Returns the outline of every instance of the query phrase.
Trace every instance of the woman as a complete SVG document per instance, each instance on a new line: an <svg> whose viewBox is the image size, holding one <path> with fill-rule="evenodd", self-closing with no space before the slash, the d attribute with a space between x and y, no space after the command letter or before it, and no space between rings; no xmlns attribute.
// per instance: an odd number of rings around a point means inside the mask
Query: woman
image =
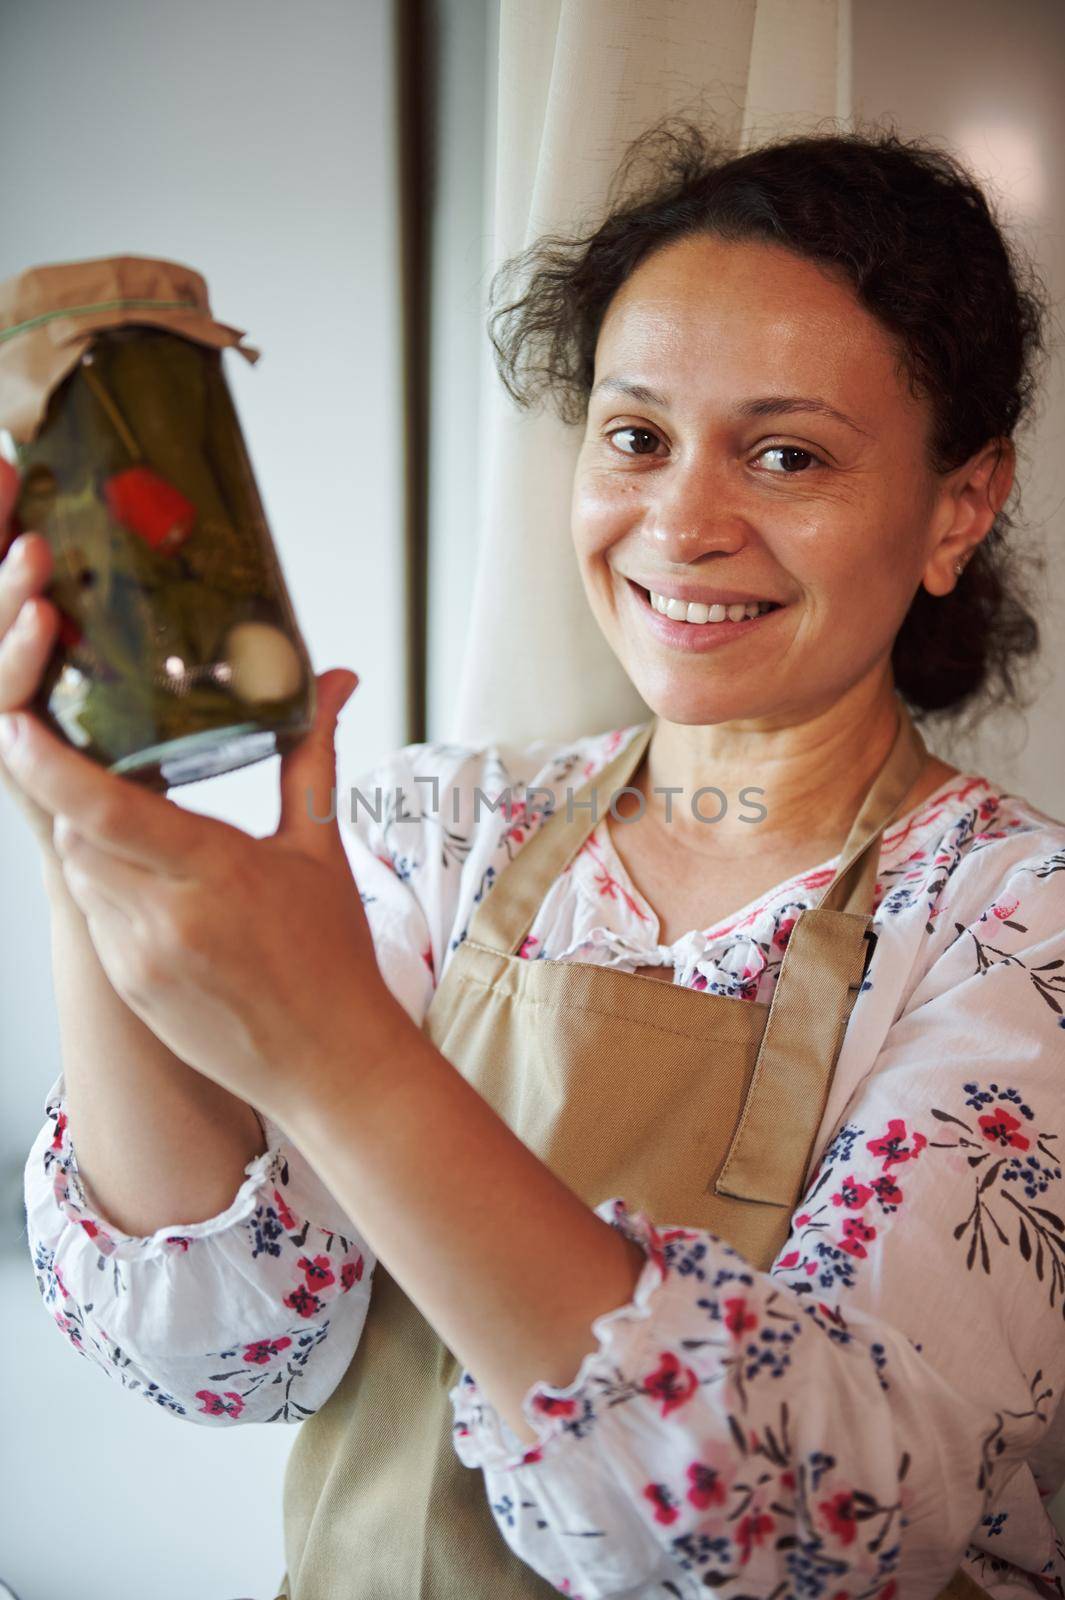
<svg viewBox="0 0 1065 1600"><path fill-rule="evenodd" d="M636 193L622 176L602 225L585 239L543 242L518 263L523 289L493 324L502 373L522 404L545 392L585 429L572 500L575 547L592 614L655 716L559 747L409 745L369 771L323 823L345 673L323 674L317 731L283 763L279 833L260 841L111 777L21 714L3 762L47 852L65 1065L27 1167L28 1223L42 1297L77 1348L172 1413L212 1424L303 1419L285 1483L290 1600L432 1596L927 1596L984 1589L995 1596L1065 1594L1065 1552L1043 1505L1065 1477L1062 1173L1065 826L989 780L931 757L910 715L990 703L1037 640L1011 570L1006 499L1040 337L1040 305L971 180L945 155L885 134L782 141L731 159L683 126L646 139L656 178ZM22 572L4 560L1 627L28 603L37 620L2 644L2 704L26 705L52 642L45 548L30 535Z"/></svg>

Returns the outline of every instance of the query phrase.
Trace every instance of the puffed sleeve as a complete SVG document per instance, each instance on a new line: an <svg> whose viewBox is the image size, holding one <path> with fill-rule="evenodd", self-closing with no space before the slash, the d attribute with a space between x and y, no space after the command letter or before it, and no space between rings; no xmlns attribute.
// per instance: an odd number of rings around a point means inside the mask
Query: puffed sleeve
<svg viewBox="0 0 1065 1600"><path fill-rule="evenodd" d="M585 1600L653 1592L734 1596L936 1596L967 1554L982 1577L977 1541L994 1552L995 1596L1064 1593L1065 1553L1042 1503L1062 1479L1059 1402L1065 1382L1065 1188L1060 1160L1065 1123L1065 853L1028 854L991 876L970 857L983 886L951 928L949 904L937 925L938 950L910 991L829 1140L772 1270L757 1271L715 1235L630 1211L621 1196L602 1202L596 1213L639 1243L647 1258L632 1300L592 1323L595 1346L568 1387L531 1386L522 1407L538 1443L523 1445L463 1369L452 1393L455 1450L466 1466L482 1468L491 1511L509 1547L548 1582Z"/></svg>
<svg viewBox="0 0 1065 1600"><path fill-rule="evenodd" d="M109 1222L81 1177L68 1120L63 1076L46 1096L46 1119L25 1163L24 1185L28 1243L43 1304L74 1348L118 1381L179 1418L224 1427L240 1422L301 1421L324 1404L350 1364L366 1318L376 1257L299 1151L276 1124L262 1117L264 1152L247 1164L240 1186L224 1212L194 1224L172 1223L143 1238L128 1235ZM434 988L432 949L435 903L420 870L419 830L410 787L411 746L380 763L352 786L367 804L337 804L341 833L366 912L383 977L399 1003L420 1023ZM395 812L415 819L398 829ZM399 838L411 847L401 856Z"/></svg>
<svg viewBox="0 0 1065 1600"><path fill-rule="evenodd" d="M203 1222L165 1226L144 1238L126 1234L108 1222L81 1180L65 1111L64 1083L61 1076L48 1096L46 1122L31 1150L25 1173L27 1231L39 1292L60 1331L76 1350L117 1380L180 1418L227 1427L239 1422L301 1421L321 1406L340 1380L355 1350L367 1312L375 1257L301 1156L269 1119L262 1119L267 1149L246 1166L244 1179L227 1210Z"/></svg>

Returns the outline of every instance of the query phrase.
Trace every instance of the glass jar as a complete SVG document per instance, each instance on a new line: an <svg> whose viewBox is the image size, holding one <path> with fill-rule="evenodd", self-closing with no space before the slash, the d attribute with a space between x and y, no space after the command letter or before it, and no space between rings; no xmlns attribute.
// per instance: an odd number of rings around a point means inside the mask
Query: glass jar
<svg viewBox="0 0 1065 1600"><path fill-rule="evenodd" d="M166 327L126 322L83 332L76 363L50 393L33 437L9 438L8 451L22 476L15 527L43 534L51 548L55 572L45 594L61 613L60 634L31 709L90 758L157 791L230 771L292 747L310 730L314 715L314 673L299 631L222 366L222 350Z"/></svg>

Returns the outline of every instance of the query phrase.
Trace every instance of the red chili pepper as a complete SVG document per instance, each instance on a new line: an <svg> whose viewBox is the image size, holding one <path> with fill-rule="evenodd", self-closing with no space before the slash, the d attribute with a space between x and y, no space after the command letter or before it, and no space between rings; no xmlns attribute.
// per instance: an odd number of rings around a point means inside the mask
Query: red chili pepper
<svg viewBox="0 0 1065 1600"><path fill-rule="evenodd" d="M168 553L177 549L189 535L197 518L197 508L168 482L148 467L134 466L113 476L104 483L104 493L110 514L121 525L144 540L153 549Z"/></svg>

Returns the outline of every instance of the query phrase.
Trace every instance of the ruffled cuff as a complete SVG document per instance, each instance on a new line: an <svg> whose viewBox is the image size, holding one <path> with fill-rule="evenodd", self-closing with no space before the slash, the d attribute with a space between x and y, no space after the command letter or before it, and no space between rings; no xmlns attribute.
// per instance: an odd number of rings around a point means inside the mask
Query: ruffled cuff
<svg viewBox="0 0 1065 1600"><path fill-rule="evenodd" d="M67 1125L62 1077L47 1098L47 1117L27 1161L25 1179L26 1233L41 1299L69 1343L120 1383L189 1421L228 1427L238 1422L300 1422L323 1404L346 1371L366 1320L375 1257L294 1147L284 1145L279 1127L261 1118L267 1150L250 1161L234 1201L214 1217L136 1237L114 1227L100 1212L80 1179Z"/></svg>
<svg viewBox="0 0 1065 1600"><path fill-rule="evenodd" d="M641 1247L646 1258L631 1301L595 1319L590 1327L598 1347L585 1355L575 1380L560 1389L538 1381L525 1393L521 1412L538 1439L536 1445L524 1443L481 1393L473 1376L464 1367L449 1394L454 1413L453 1446L464 1466L506 1471L554 1457L568 1440L581 1440L597 1421L591 1393L638 1379L648 1341L660 1339L660 1315L673 1278L669 1263L671 1242L699 1240L700 1234L681 1228L657 1229L644 1212L630 1212L622 1198L612 1198L595 1207L595 1213Z"/></svg>
<svg viewBox="0 0 1065 1600"><path fill-rule="evenodd" d="M197 1223L163 1225L149 1235L137 1236L126 1233L106 1219L82 1180L69 1130L65 1104L64 1080L61 1076L46 1098L46 1115L53 1125L53 1135L43 1152L43 1167L58 1212L92 1241L99 1254L118 1261L144 1260L188 1249L193 1241L221 1233L250 1218L261 1203L263 1187L276 1182L285 1157L261 1121L269 1147L244 1167L245 1176L230 1205L217 1215Z"/></svg>

